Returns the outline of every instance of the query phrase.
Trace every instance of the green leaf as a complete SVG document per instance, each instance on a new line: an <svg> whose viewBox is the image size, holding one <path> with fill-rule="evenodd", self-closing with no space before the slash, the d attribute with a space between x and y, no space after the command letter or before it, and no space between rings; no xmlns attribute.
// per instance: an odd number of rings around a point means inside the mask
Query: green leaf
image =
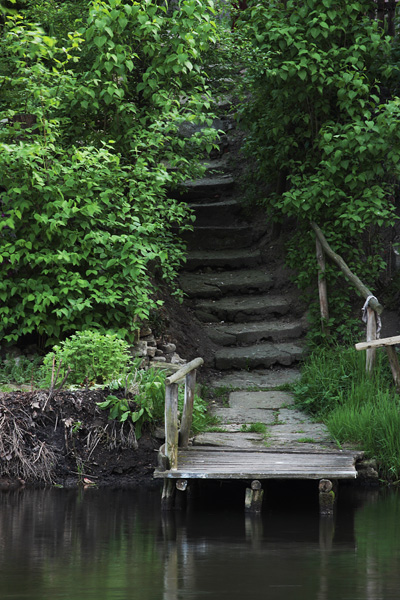
<svg viewBox="0 0 400 600"><path fill-rule="evenodd" d="M101 36L96 36L94 39L94 43L95 43L97 47L102 48L100 47L104 46L107 41L107 37L103 35Z"/></svg>

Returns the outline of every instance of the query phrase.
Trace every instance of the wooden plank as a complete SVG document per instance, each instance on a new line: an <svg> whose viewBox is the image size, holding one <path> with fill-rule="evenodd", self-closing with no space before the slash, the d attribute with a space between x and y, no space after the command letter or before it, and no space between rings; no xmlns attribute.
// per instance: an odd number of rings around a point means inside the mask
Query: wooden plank
<svg viewBox="0 0 400 600"><path fill-rule="evenodd" d="M376 348L384 346L389 346L393 345L400 344L400 336L391 336L393 337L384 338L377 340L357 343L355 346L356 350L366 350L372 348Z"/></svg>
<svg viewBox="0 0 400 600"><path fill-rule="evenodd" d="M356 470L328 471L325 470L309 472L291 472L283 473L278 471L274 472L247 472L243 471L235 473L219 472L212 472L210 473L200 472L178 471L171 471L161 472L155 471L154 478L180 479L178 478L191 479L202 479L233 480L272 479L299 479L304 480L309 479L316 480L328 478L337 479L354 479L358 476Z"/></svg>
<svg viewBox="0 0 400 600"><path fill-rule="evenodd" d="M301 454L306 456L310 454L317 454L323 456L328 456L332 454L339 456L344 456L361 458L364 456L364 452L360 450L350 451L346 451L335 449L331 450L308 448L301 449L297 448L243 448L223 446L190 446L187 448L179 450L180 454L189 452L198 453L204 453L208 452L213 453L254 453L256 452L260 454L284 454L288 455L297 454Z"/></svg>
<svg viewBox="0 0 400 600"><path fill-rule="evenodd" d="M215 449L207 449L199 448L195 452L193 448L179 451L177 469L164 471L158 470L153 474L155 478L213 479L340 479L352 479L357 477L357 472L354 465L356 460L362 453L357 452L315 453L303 452L285 453L273 451L269 453L257 450L242 452L237 449L230 451Z"/></svg>

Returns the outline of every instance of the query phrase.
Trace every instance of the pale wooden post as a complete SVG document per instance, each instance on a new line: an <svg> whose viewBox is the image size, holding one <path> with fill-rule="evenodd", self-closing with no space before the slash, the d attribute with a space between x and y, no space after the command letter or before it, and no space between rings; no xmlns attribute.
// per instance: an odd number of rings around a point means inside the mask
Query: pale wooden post
<svg viewBox="0 0 400 600"><path fill-rule="evenodd" d="M375 311L368 306L367 309L367 332L366 341L369 342L373 341L377 339L377 329L376 316ZM367 373L372 373L375 365L376 359L376 348L369 348L366 352L366 369Z"/></svg>
<svg viewBox="0 0 400 600"><path fill-rule="evenodd" d="M328 300L325 273L326 268L324 251L318 237L316 237L316 253L318 265L319 267L318 284L319 295L322 331L325 334L329 335L329 326L328 328L329 315Z"/></svg>
<svg viewBox="0 0 400 600"><path fill-rule="evenodd" d="M172 383L166 386L165 407L165 432L166 436L165 447L165 455L167 456L171 470L176 470L178 463L178 383Z"/></svg>
<svg viewBox="0 0 400 600"><path fill-rule="evenodd" d="M396 389L399 390L400 386L400 367L398 357L395 349L391 346L387 346L386 349L392 374Z"/></svg>
<svg viewBox="0 0 400 600"><path fill-rule="evenodd" d="M181 424L179 440L179 444L182 448L188 446L193 413L194 400L196 380L196 369L186 375L185 382L185 394L182 418L181 420Z"/></svg>

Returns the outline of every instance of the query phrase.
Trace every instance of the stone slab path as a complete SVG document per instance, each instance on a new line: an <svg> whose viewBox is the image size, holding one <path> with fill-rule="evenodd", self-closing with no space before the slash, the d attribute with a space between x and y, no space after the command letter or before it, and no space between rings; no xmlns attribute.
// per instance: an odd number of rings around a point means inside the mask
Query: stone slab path
<svg viewBox="0 0 400 600"><path fill-rule="evenodd" d="M211 383L212 388L221 388L227 399L224 406L215 404L210 409L219 420L219 425L213 430L194 437L192 447L178 450L178 470L159 473L159 477L176 478L312 478L330 476L351 478L356 476L353 457L341 451L322 424L314 422L295 407L292 393L276 388L293 383L299 376L298 366L305 354L306 310L284 267L284 261L274 254L273 237L265 221L265 216L244 210L241 200L242 193L236 182L237 157L230 155L230 137L234 126L227 118L226 143L219 158L208 161L204 179L188 182L181 198L191 206L195 215L194 231L186 237L189 251L180 282L188 306L217 348L207 362L220 372Z"/></svg>
<svg viewBox="0 0 400 600"><path fill-rule="evenodd" d="M194 438L193 444L199 446L211 446L237 448L263 448L311 451L338 452L338 447L323 424L314 422L307 415L295 408L293 395L287 392L273 390L271 391L235 391L230 393L227 407L213 406L210 411L220 420L216 431L209 432L198 435Z"/></svg>

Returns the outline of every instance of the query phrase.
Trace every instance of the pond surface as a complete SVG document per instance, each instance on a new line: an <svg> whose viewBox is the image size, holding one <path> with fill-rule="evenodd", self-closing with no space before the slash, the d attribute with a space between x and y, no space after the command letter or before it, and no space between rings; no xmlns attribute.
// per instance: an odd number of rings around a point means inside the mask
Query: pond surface
<svg viewBox="0 0 400 600"><path fill-rule="evenodd" d="M213 508L201 501L184 513L160 514L160 490L144 491L78 490L49 489L0 493L0 600L31 600L215 600L219 599L318 600L398 600L400 592L400 494L378 490L365 492L346 490L342 492L335 518L319 518L315 504L295 506L286 493L285 500L265 509L259 518L247 518L239 506L229 511L220 506ZM295 496L302 491L295 488Z"/></svg>

